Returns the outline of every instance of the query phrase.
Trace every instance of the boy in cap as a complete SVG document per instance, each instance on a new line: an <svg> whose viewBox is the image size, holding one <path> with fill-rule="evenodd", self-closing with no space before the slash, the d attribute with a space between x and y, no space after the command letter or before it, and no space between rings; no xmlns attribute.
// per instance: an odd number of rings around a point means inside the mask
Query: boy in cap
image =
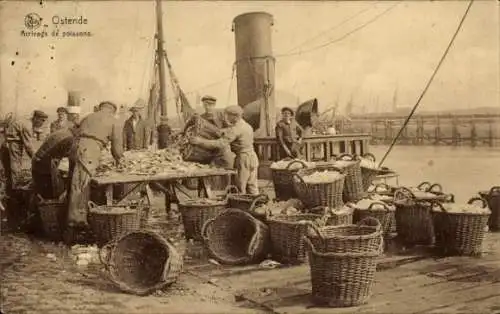
<svg viewBox="0 0 500 314"><path fill-rule="evenodd" d="M216 103L217 99L212 96L206 95L201 98L204 108L205 112L201 115L201 117L213 124L219 128L221 128L225 127L224 120L224 113L216 109L215 108Z"/></svg>
<svg viewBox="0 0 500 314"><path fill-rule="evenodd" d="M300 155L300 149L301 139L303 135L303 131L299 124L295 121L294 116L294 112L290 107L285 107L281 109L282 118L277 124L275 130L276 135L279 146L279 154L280 158L298 158Z"/></svg>
<svg viewBox="0 0 500 314"><path fill-rule="evenodd" d="M31 120L32 124L32 128L33 134L35 138L37 141L41 140L41 136L43 132L42 128L44 124L48 118L48 115L44 112L40 110L35 110L33 114L33 116Z"/></svg>
<svg viewBox="0 0 500 314"><path fill-rule="evenodd" d="M87 226L87 203L89 199L90 191L90 180L95 173L96 169L99 164L102 150L111 142L111 153L118 164L123 156L123 147L122 130L116 117L117 106L113 102L106 101L99 104L99 110L86 116L80 123L78 132L72 145L69 156L70 166L69 170L71 179L68 194L67 232L65 236L66 242L72 242L74 233L86 228Z"/></svg>
<svg viewBox="0 0 500 314"><path fill-rule="evenodd" d="M224 109L226 123L230 126L224 130L223 138L216 140L209 140L198 137L194 137L189 141L194 145L199 145L209 149L222 149L229 144L232 152L236 155L234 165L237 171L236 184L241 193L256 195L259 194L257 182L257 178L259 162L258 157L254 149L254 133L252 128L247 122L242 119L243 109L239 106L231 106Z"/></svg>
<svg viewBox="0 0 500 314"><path fill-rule="evenodd" d="M52 133L56 131L64 128L68 128L72 127L72 125L68 120L67 113L68 115L67 109L63 107L59 107L58 109L57 107L57 112L58 118L50 124L50 133Z"/></svg>

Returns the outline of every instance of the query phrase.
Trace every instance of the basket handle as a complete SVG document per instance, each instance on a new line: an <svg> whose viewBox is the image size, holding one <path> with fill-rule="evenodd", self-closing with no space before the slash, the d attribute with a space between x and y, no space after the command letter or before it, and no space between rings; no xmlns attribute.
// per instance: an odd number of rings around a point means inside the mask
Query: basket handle
<svg viewBox="0 0 500 314"><path fill-rule="evenodd" d="M480 197L474 197L468 200L467 204L472 204L476 201L481 201L482 205L482 208L486 208L488 206L487 202L482 198Z"/></svg>
<svg viewBox="0 0 500 314"><path fill-rule="evenodd" d="M451 203L455 203L455 198L454 194L450 193L451 194L447 194L445 200L446 201Z"/></svg>
<svg viewBox="0 0 500 314"><path fill-rule="evenodd" d="M415 196L412 191L405 187L402 187L397 190L396 191L394 195L394 200L397 201L395 200L415 199Z"/></svg>
<svg viewBox="0 0 500 314"><path fill-rule="evenodd" d="M377 232L380 231L381 227L380 221L377 219L373 217L369 216L362 219L362 220L357 223L358 226L364 226L375 227Z"/></svg>
<svg viewBox="0 0 500 314"><path fill-rule="evenodd" d="M201 229L201 235L203 239L203 240L206 244L208 241L208 234L207 236L208 231L208 227L214 222L216 217L214 217L209 219L208 219L203 225Z"/></svg>
<svg viewBox="0 0 500 314"><path fill-rule="evenodd" d="M254 212L257 202L261 201L262 202L267 203L269 200L268 196L264 194L260 194L253 200L248 210L250 212Z"/></svg>
<svg viewBox="0 0 500 314"><path fill-rule="evenodd" d="M99 206L97 205L92 201L88 201L88 207L91 209L97 208Z"/></svg>
<svg viewBox="0 0 500 314"><path fill-rule="evenodd" d="M489 194L490 196L494 194L500 194L500 186L494 186L490 189Z"/></svg>
<svg viewBox="0 0 500 314"><path fill-rule="evenodd" d="M36 196L39 202L42 203L44 202L44 200L41 196L41 195L37 193Z"/></svg>
<svg viewBox="0 0 500 314"><path fill-rule="evenodd" d="M370 153L366 153L362 155L362 158L371 160L372 162L376 162L376 159L374 155Z"/></svg>
<svg viewBox="0 0 500 314"><path fill-rule="evenodd" d="M427 191L433 193L442 193L443 191L442 187L439 183L435 183L433 184L429 187ZM434 189L437 188L437 190Z"/></svg>
<svg viewBox="0 0 500 314"><path fill-rule="evenodd" d="M380 192L381 190L378 188L383 188L384 190L381 191L385 191L390 191L390 188L388 184L381 182L383 183L378 183L375 187L374 191L376 192Z"/></svg>
<svg viewBox="0 0 500 314"><path fill-rule="evenodd" d="M431 206L432 208L439 207L439 209L443 212L447 213L447 212L443 205L439 202L432 202L432 206Z"/></svg>
<svg viewBox="0 0 500 314"><path fill-rule="evenodd" d="M303 180L301 176L300 176L296 173L294 173L292 177L293 179L298 178L298 182L303 185L306 185L305 181Z"/></svg>
<svg viewBox="0 0 500 314"><path fill-rule="evenodd" d="M308 227L310 227L318 237L322 240L324 240L324 237L319 229L315 224L311 222L307 222ZM325 217L324 215L323 218Z"/></svg>
<svg viewBox="0 0 500 314"><path fill-rule="evenodd" d="M425 191L429 191L431 186L432 186L430 182L426 181L425 181L421 183L416 187L420 190Z"/></svg>
<svg viewBox="0 0 500 314"><path fill-rule="evenodd" d="M296 163L301 164L302 166L302 168L307 168L307 164L300 160L293 160L287 165L288 166L284 169L289 170L291 166L292 165Z"/></svg>
<svg viewBox="0 0 500 314"><path fill-rule="evenodd" d="M373 202L372 202L368 208L368 210L372 210L374 205L381 205L388 213L390 210L389 206L385 203L380 201L375 201Z"/></svg>
<svg viewBox="0 0 500 314"><path fill-rule="evenodd" d="M109 269L109 265L110 265L109 261L111 256L111 252L112 250L116 244L114 241L108 243L101 248L99 252L99 259L106 269Z"/></svg>

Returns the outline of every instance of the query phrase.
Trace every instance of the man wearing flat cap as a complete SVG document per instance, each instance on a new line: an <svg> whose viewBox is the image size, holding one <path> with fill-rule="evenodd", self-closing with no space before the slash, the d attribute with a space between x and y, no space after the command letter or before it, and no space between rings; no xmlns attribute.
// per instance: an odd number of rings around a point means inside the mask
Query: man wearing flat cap
<svg viewBox="0 0 500 314"><path fill-rule="evenodd" d="M259 160L254 148L254 134L253 129L242 117L243 111L240 106L231 106L224 109L225 119L229 127L223 130L223 136L217 140L209 140L198 137L194 137L190 140L191 144L201 146L210 149L223 149L229 144L232 152L236 155L234 165L237 171L236 184L241 193L256 195L259 194L257 179Z"/></svg>
<svg viewBox="0 0 500 314"><path fill-rule="evenodd" d="M32 127L28 127L14 116L10 116L4 121L5 125L5 140L0 148L0 156L6 179L6 192L9 197L9 202L7 205L7 218L11 227L17 227L16 219L23 219L15 214L18 205L14 201L19 197L14 194L17 189L22 188L26 183L24 173L31 170L26 167L23 161L28 157L33 158L34 154L33 141L34 143L33 131L41 128L47 117L45 113L39 110L35 110L31 119Z"/></svg>
<svg viewBox="0 0 500 314"><path fill-rule="evenodd" d="M290 107L285 107L281 109L282 118L277 124L275 130L276 135L278 143L280 159L285 158L299 158L300 154L300 150L301 140L304 132L300 126L294 118L294 112Z"/></svg>
<svg viewBox="0 0 500 314"><path fill-rule="evenodd" d="M100 160L102 150L111 142L111 153L117 163L120 163L123 156L123 148L122 129L115 115L118 107L112 102L106 101L99 104L99 110L86 116L80 123L78 132L72 145L69 156L70 166L69 170L71 179L68 196L67 231L66 229L65 240L68 244L74 241L74 235L87 228L87 209L90 193L90 180L95 173Z"/></svg>
<svg viewBox="0 0 500 314"><path fill-rule="evenodd" d="M73 126L73 125L68 119L68 112L66 108L64 107L59 107L58 109L57 107L57 112L58 118L50 124L50 133L52 133L58 130L65 128L69 128Z"/></svg>
<svg viewBox="0 0 500 314"><path fill-rule="evenodd" d="M224 118L224 113L216 109L215 107L217 99L215 97L208 95L206 95L201 98L204 108L205 112L201 115L201 117L213 124L219 128L221 128L225 127Z"/></svg>
<svg viewBox="0 0 500 314"><path fill-rule="evenodd" d="M123 129L124 147L125 151L132 150L147 149L150 141L150 132L147 122L142 118L140 113L143 109L145 104L140 98L130 109L131 114L130 118L125 121Z"/></svg>

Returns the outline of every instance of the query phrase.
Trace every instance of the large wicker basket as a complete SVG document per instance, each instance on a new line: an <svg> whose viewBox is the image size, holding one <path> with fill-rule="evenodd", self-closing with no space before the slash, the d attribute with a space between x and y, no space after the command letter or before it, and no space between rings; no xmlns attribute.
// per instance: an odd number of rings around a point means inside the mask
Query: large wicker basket
<svg viewBox="0 0 500 314"><path fill-rule="evenodd" d="M487 191L479 192L479 195L487 201L491 214L488 223L488 225L491 231L500 231L500 187L496 186Z"/></svg>
<svg viewBox="0 0 500 314"><path fill-rule="evenodd" d="M395 207L387 204L387 203L379 201L373 201L370 205L368 209L363 209L355 208L353 220L355 223L361 221L367 217L372 217L377 219L381 223L383 235L388 235L393 229L393 224L395 224Z"/></svg>
<svg viewBox="0 0 500 314"><path fill-rule="evenodd" d="M441 203L435 203L434 206L438 209L433 211L434 224L436 237L436 248L446 255L456 255L477 256L481 254L482 246L490 212L480 213L465 213L447 212ZM488 206L484 199L476 197L469 200L468 205L476 201L481 201L484 209Z"/></svg>
<svg viewBox="0 0 500 314"><path fill-rule="evenodd" d="M201 233L202 228L206 221L217 216L221 212L227 208L227 200L196 199L193 199L181 202L177 205L181 214L186 239L191 239L199 241L203 240Z"/></svg>
<svg viewBox="0 0 500 314"><path fill-rule="evenodd" d="M334 307L344 307L355 306L367 303L371 296L374 283L374 278L376 270L377 260L382 251L383 243L381 237L379 237L379 246L377 250L366 251L358 253L350 252L343 253L333 252L325 252L320 249L315 247L308 238L303 239L308 250L312 289L312 301L315 305Z"/></svg>
<svg viewBox="0 0 500 314"><path fill-rule="evenodd" d="M326 226L318 228L312 224L308 237L316 249L321 252L352 253L356 253L377 250L380 244L380 238L382 235L381 224L376 218L368 217L359 222L355 225Z"/></svg>
<svg viewBox="0 0 500 314"><path fill-rule="evenodd" d="M58 241L62 239L64 227L63 218L64 211L66 207L65 199L58 199L44 200L41 196L37 194L38 201L37 205L41 220L44 234L47 238L54 241Z"/></svg>
<svg viewBox="0 0 500 314"><path fill-rule="evenodd" d="M299 214L295 215L280 215L269 217L267 221L269 226L273 259L274 259L282 263L295 264L299 264L304 262L306 257L306 252L304 246L304 242L303 237L307 235L308 229L311 225L316 223L322 225L324 224L324 216L315 214Z"/></svg>
<svg viewBox="0 0 500 314"><path fill-rule="evenodd" d="M109 275L111 281L119 288L125 292L140 295L146 295L163 288L175 282L182 270L183 264L182 256L178 253L173 245L161 236L154 232L146 230L141 230L128 233L115 240L105 245L100 252L101 261L104 265Z"/></svg>
<svg viewBox="0 0 500 314"><path fill-rule="evenodd" d="M307 208L312 208L320 206L325 206L331 208L336 208L340 207L344 204L343 199L343 192L345 177L343 174L330 182L312 183L307 183L301 178L304 176L309 175L321 170L316 168L314 169L305 169L299 170L297 174L294 174L293 181L298 197L304 204ZM337 168L331 168L339 171L341 171Z"/></svg>
<svg viewBox="0 0 500 314"><path fill-rule="evenodd" d="M396 215L396 227L398 236L403 243L407 245L432 245L434 242L434 227L432 217L432 203L437 201L437 198L417 199L413 193L409 189L402 187L396 191L394 198L394 204L396 207L395 217Z"/></svg>
<svg viewBox="0 0 500 314"><path fill-rule="evenodd" d="M275 191L276 199L280 201L284 201L297 197L293 183L293 175L297 173L301 168L295 168L291 169L291 166L296 165L300 165L304 168L308 168L307 164L300 160L290 160L290 162L285 169L271 169L274 189Z"/></svg>
<svg viewBox="0 0 500 314"><path fill-rule="evenodd" d="M113 205L109 206L105 205L99 206L89 200L88 207L89 205L88 219L89 225L92 232L98 245L103 245L114 239L127 233L141 228L141 224L142 212L140 208L130 208L129 206L121 205Z"/></svg>
<svg viewBox="0 0 500 314"><path fill-rule="evenodd" d="M223 264L234 265L238 265L247 264L253 262L259 262L265 257L269 250L270 245L269 238L269 229L267 225L252 216L247 212L237 209L228 209L217 216L208 220L203 226L202 233L205 245L210 255L215 259Z"/></svg>
<svg viewBox="0 0 500 314"><path fill-rule="evenodd" d="M349 154L342 154L336 159L339 161L350 162L341 168L346 176L344 184L343 198L344 202L353 202L358 200L365 196L365 190L364 190L362 177L360 164L361 160L356 158ZM338 167L338 163L334 165Z"/></svg>

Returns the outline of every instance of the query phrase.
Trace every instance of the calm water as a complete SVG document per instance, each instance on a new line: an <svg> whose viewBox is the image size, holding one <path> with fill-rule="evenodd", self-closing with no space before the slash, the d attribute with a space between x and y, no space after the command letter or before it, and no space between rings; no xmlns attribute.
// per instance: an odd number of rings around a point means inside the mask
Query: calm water
<svg viewBox="0 0 500 314"><path fill-rule="evenodd" d="M444 191L454 193L457 201L466 201L471 197L476 196L479 190L488 190L495 185L500 186L500 148L443 147L429 146L425 147L409 146L395 146L385 161L383 165L393 169L400 174L399 181L400 185L415 186L424 181L441 184ZM379 162L389 147L387 146L371 146L370 150L376 157Z"/></svg>

